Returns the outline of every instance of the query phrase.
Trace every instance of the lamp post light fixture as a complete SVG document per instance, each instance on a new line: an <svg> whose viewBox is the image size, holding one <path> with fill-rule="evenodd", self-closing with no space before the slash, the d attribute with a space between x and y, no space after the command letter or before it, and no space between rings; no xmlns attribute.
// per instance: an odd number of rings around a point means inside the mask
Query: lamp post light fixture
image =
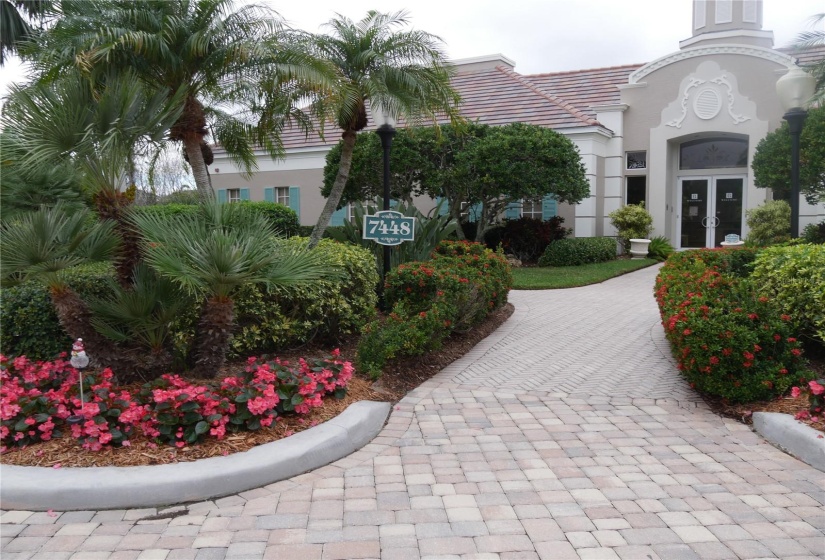
<svg viewBox="0 0 825 560"><path fill-rule="evenodd" d="M373 114L373 119L378 127L376 131L380 138L383 150L383 210L386 211L390 210L390 156L393 138L396 133L395 125L396 121L391 112L384 106L377 105ZM380 300L382 309L386 311L386 303L384 297L384 288L386 276L391 267L391 247L384 244L383 251L383 263L380 288Z"/></svg>
<svg viewBox="0 0 825 560"><path fill-rule="evenodd" d="M799 176L800 154L800 137L807 114L807 107L815 91L815 81L814 77L799 67L795 65L783 76L776 83L777 94L785 112L783 118L788 121L792 144L791 165L791 238L799 238L799 199L800 193Z"/></svg>

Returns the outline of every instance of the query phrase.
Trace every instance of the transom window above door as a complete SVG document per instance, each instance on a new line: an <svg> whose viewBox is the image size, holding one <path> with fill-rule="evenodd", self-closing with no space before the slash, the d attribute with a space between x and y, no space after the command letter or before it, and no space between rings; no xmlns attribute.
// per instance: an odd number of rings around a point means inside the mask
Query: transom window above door
<svg viewBox="0 0 825 560"><path fill-rule="evenodd" d="M680 150L679 168L682 170L734 168L743 168L748 166L748 141L743 139L729 138L707 138L681 143Z"/></svg>

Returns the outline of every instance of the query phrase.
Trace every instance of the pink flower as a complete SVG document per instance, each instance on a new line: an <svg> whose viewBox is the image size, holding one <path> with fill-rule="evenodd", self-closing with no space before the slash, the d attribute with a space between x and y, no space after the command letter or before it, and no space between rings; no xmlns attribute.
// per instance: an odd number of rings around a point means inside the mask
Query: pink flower
<svg viewBox="0 0 825 560"><path fill-rule="evenodd" d="M824 391L825 393L825 388L821 385L820 385L815 381L810 381L809 384L811 391L814 395L819 395L823 394Z"/></svg>
<svg viewBox="0 0 825 560"><path fill-rule="evenodd" d="M801 388L794 386L791 391L791 396L794 398L798 398L801 394Z"/></svg>

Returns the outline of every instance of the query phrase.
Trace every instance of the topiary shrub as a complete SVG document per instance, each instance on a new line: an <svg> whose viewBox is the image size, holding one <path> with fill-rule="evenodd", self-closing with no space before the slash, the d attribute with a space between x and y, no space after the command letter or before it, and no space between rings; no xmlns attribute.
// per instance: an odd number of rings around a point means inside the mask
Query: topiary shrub
<svg viewBox="0 0 825 560"><path fill-rule="evenodd" d="M563 227L564 218L559 215L545 221L533 218L522 218L515 220L507 220L500 226L493 228L485 233L485 243L489 248L494 249L501 245L505 253L512 255L524 262L535 263L542 255L550 243L557 240L566 238L572 230Z"/></svg>
<svg viewBox="0 0 825 560"><path fill-rule="evenodd" d="M594 237L592 238L581 238L563 239L552 242L547 248L544 254L539 260L538 266L573 266L610 261L616 258L616 240L608 237Z"/></svg>
<svg viewBox="0 0 825 560"><path fill-rule="evenodd" d="M724 270L727 260L718 256L737 253L743 250L700 250L674 254L662 267L656 281L656 297L666 334L680 370L694 388L704 393L737 402L747 402L772 398L782 395L794 384L807 381L812 375L805 370L801 357L802 352L792 317L782 313L768 297L759 296L752 279L735 276Z"/></svg>
<svg viewBox="0 0 825 560"><path fill-rule="evenodd" d="M627 205L610 213L611 224L616 228L618 237L624 249L625 253L629 253L630 249L630 239L647 239L653 229L652 225L653 221L652 217L648 211L644 208L644 202L637 205Z"/></svg>
<svg viewBox="0 0 825 560"><path fill-rule="evenodd" d="M237 328L230 343L230 356L236 357L265 352L272 352L306 343L315 339L334 340L343 335L357 332L375 316L377 300L375 287L379 280L373 254L362 248L325 239L313 250L322 252L328 261L341 267L345 274L341 280L328 279L315 282L311 285L297 286L268 291L263 286L248 286L240 290L235 300ZM294 237L282 242L289 244L306 244L307 238Z"/></svg>
<svg viewBox="0 0 825 560"><path fill-rule="evenodd" d="M825 245L804 244L802 245L770 247L760 252L755 261L752 276L760 295L767 297L784 313L794 317L798 322L802 332L825 342Z"/></svg>
<svg viewBox="0 0 825 560"><path fill-rule="evenodd" d="M648 248L648 257L655 259L658 261L665 261L669 256L675 252L675 250L668 239L663 236L658 236L650 240L651 242Z"/></svg>
<svg viewBox="0 0 825 560"><path fill-rule="evenodd" d="M63 352L71 351L72 341L60 325L47 288L36 281L30 281L20 285L1 289L0 294L0 353L10 357L25 355L34 360L51 360ZM112 294L110 281L114 276L114 271L110 265L99 263L79 266L64 272L68 285L83 298L96 297L106 297Z"/></svg>
<svg viewBox="0 0 825 560"><path fill-rule="evenodd" d="M790 238L791 209L789 204L782 200L773 200L765 203L756 208L746 211L748 230L747 240L750 244L758 246L767 246L787 242Z"/></svg>

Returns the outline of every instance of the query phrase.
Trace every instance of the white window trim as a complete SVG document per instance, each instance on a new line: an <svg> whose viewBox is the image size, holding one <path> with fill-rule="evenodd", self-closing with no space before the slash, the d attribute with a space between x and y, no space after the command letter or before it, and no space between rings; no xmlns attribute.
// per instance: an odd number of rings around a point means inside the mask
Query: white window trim
<svg viewBox="0 0 825 560"><path fill-rule="evenodd" d="M227 192L227 203L241 202L241 188L236 188L234 189L227 189L226 194Z"/></svg>

